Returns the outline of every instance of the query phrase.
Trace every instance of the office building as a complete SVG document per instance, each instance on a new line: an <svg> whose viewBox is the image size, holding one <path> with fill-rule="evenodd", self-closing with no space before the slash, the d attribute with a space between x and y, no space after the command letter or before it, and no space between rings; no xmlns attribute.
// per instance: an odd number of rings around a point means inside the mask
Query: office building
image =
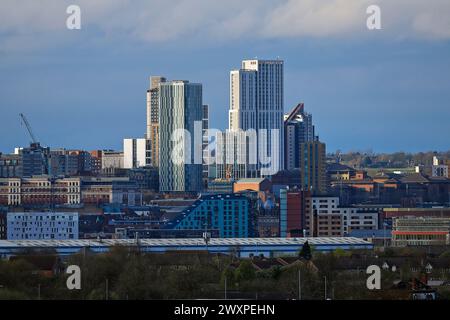
<svg viewBox="0 0 450 320"><path fill-rule="evenodd" d="M202 92L202 85L185 81L172 81L168 82L160 83L159 118L159 168L160 192L200 192L202 189L202 168L203 164L202 159L202 125L203 115Z"/></svg>
<svg viewBox="0 0 450 320"><path fill-rule="evenodd" d="M147 127L146 138L149 142L148 150L149 156L148 164L154 167L159 167L159 106L160 84L166 82L166 78L159 76L152 76L150 79L150 87L147 91Z"/></svg>
<svg viewBox="0 0 450 320"><path fill-rule="evenodd" d="M309 191L314 195L326 194L327 190L326 163L326 148L325 144L318 141L314 141L300 144L300 161L301 169L300 167L301 184L302 190Z"/></svg>
<svg viewBox="0 0 450 320"><path fill-rule="evenodd" d="M78 239L78 213L66 212L24 212L20 213L12 212L8 212L7 217L7 240L55 240Z"/></svg>

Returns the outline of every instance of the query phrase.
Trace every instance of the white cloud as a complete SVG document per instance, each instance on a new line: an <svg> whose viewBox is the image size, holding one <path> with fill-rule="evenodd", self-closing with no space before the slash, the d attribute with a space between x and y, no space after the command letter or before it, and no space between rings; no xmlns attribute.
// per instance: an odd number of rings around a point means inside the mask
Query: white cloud
<svg viewBox="0 0 450 320"><path fill-rule="evenodd" d="M29 50L34 47L44 47L61 41L68 37L70 31L65 28L66 8L70 3L80 5L82 13L82 34L89 34L90 30L100 31L110 38L117 36L128 37L136 41L151 43L165 42L177 40L202 39L212 41L233 39L262 38L341 37L339 38L362 37L369 32L366 28L366 8L373 3L381 6L383 36L395 38L426 38L436 40L450 40L450 0L307 0L230 0L224 1L202 0L78 0L43 0L39 1L25 0L2 0L0 4L0 51L19 50Z"/></svg>

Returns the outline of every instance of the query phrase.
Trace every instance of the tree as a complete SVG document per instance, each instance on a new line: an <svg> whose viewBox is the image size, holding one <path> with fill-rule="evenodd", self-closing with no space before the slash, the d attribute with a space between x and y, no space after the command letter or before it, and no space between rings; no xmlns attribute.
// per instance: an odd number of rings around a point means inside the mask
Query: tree
<svg viewBox="0 0 450 320"><path fill-rule="evenodd" d="M250 260L243 260L235 271L235 277L236 281L240 283L242 281L252 280L255 278L256 274L255 268Z"/></svg>
<svg viewBox="0 0 450 320"><path fill-rule="evenodd" d="M307 240L302 247L301 252L300 250L299 256L305 259L306 260L310 260L312 258L311 249L311 248Z"/></svg>

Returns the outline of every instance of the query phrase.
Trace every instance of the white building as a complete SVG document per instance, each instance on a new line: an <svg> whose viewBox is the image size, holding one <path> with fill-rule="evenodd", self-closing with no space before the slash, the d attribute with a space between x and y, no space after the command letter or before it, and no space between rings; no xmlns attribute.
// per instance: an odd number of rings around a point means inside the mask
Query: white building
<svg viewBox="0 0 450 320"><path fill-rule="evenodd" d="M147 162L148 140L144 139L124 139L123 144L124 159L123 164L124 164L124 168L129 169L137 168L146 166Z"/></svg>
<svg viewBox="0 0 450 320"><path fill-rule="evenodd" d="M229 131L235 131L242 130L247 131L252 129L256 131L258 142L256 146L257 159L256 174L251 172L252 166L246 167L245 177L265 176L274 174L284 167L284 137L283 114L284 103L283 86L283 60L243 60L241 69L230 71L230 99L229 122ZM243 177L241 172L238 177Z"/></svg>
<svg viewBox="0 0 450 320"><path fill-rule="evenodd" d="M378 220L379 215L377 211L369 210L364 208L352 207L347 208L340 208L341 213L343 217L343 232L344 236L348 235L351 231L356 230L377 230L379 224Z"/></svg>
<svg viewBox="0 0 450 320"><path fill-rule="evenodd" d="M35 240L54 239L58 240L67 239L78 239L78 213L58 212L27 212L23 213L9 212L7 215L7 240Z"/></svg>
<svg viewBox="0 0 450 320"><path fill-rule="evenodd" d="M340 207L339 202L339 197L334 197L321 196L317 197L312 197L307 203L307 207L310 211L310 216L305 218L309 229L310 235L314 233L313 229L317 228L316 232L318 236L347 236L352 230L377 230L379 224L378 220L379 215L377 209L361 207Z"/></svg>
<svg viewBox="0 0 450 320"><path fill-rule="evenodd" d="M102 150L102 169L119 168L123 168L124 166L124 153L119 151L106 150Z"/></svg>

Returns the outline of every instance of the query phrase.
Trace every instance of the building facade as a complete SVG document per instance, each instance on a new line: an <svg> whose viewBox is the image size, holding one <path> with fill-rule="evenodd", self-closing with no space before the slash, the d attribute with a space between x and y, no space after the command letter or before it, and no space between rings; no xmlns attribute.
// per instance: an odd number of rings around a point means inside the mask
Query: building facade
<svg viewBox="0 0 450 320"><path fill-rule="evenodd" d="M80 178L66 178L54 179L47 176L27 178L4 178L0 179L0 205L11 206L43 206L52 207L56 205L75 205L81 203L81 185Z"/></svg>
<svg viewBox="0 0 450 320"><path fill-rule="evenodd" d="M142 204L142 194L141 189L137 183L133 181L130 181L130 177L86 177L82 179L81 196L81 203L86 204L95 205L99 206L105 204L122 204L132 206Z"/></svg>
<svg viewBox="0 0 450 320"><path fill-rule="evenodd" d="M143 167L147 165L147 148L150 142L146 139L124 139L123 143L124 161L124 168L129 169L138 168Z"/></svg>
<svg viewBox="0 0 450 320"><path fill-rule="evenodd" d="M192 205L186 209L177 217L173 221L169 222L165 228L183 230L218 230L220 238L247 238L251 232L249 218L249 199L243 195L230 194L224 195L216 195L204 196L198 200Z"/></svg>
<svg viewBox="0 0 450 320"><path fill-rule="evenodd" d="M119 168L124 168L124 153L120 151L107 150L103 150L102 153L101 159L102 165L102 170L104 169Z"/></svg>
<svg viewBox="0 0 450 320"><path fill-rule="evenodd" d="M208 189L209 173L209 169L211 149L209 145L211 141L209 130L209 105L203 105L202 120L202 161L203 165L202 169L203 189L204 190Z"/></svg>
<svg viewBox="0 0 450 320"><path fill-rule="evenodd" d="M7 240L55 240L78 239L78 213L58 212L27 212L23 213L9 212L7 215Z"/></svg>
<svg viewBox="0 0 450 320"><path fill-rule="evenodd" d="M4 154L0 153L0 178L19 177L23 176L22 175L22 157L18 154Z"/></svg>
<svg viewBox="0 0 450 320"><path fill-rule="evenodd" d="M380 213L377 208L354 206L356 207L341 207L339 201L339 197L325 196L312 196L310 192L296 190L280 189L280 237L297 237L301 236L318 237L338 237L347 236L353 231L358 230L379 230Z"/></svg>
<svg viewBox="0 0 450 320"><path fill-rule="evenodd" d="M284 128L283 124L284 92L283 60L243 60L241 69L230 71L230 99L229 122L229 130L235 132L241 130L245 131L254 130L257 136L256 151L256 163L249 163L257 165L247 167L244 176L235 177L233 171L231 174L233 178L247 178L273 175L284 167ZM229 169L236 170L235 166Z"/></svg>
<svg viewBox="0 0 450 320"><path fill-rule="evenodd" d="M314 141L300 144L300 165L301 185L304 190L310 191L314 195L319 195L327 193L326 159L326 148L325 144L318 141Z"/></svg>
<svg viewBox="0 0 450 320"><path fill-rule="evenodd" d="M159 117L159 182L161 192L199 192L203 189L202 180L202 169L203 165L202 160L202 142L203 138L202 129L203 112L202 95L202 85L185 81L171 81L160 84Z"/></svg>
<svg viewBox="0 0 450 320"><path fill-rule="evenodd" d="M159 76L152 76L150 79L150 87L147 91L147 127L146 138L149 142L148 151L149 152L148 159L149 165L155 167L159 167L159 106L160 84L166 82L166 78Z"/></svg>
<svg viewBox="0 0 450 320"><path fill-rule="evenodd" d="M420 217L409 216L405 217L397 217L393 219L392 234L392 246L410 246L433 245L449 245L450 218L432 217Z"/></svg>
<svg viewBox="0 0 450 320"><path fill-rule="evenodd" d="M319 139L315 135L315 129L312 123L312 115L305 112L303 103L299 103L290 113L284 115L284 142L285 144L284 149L285 153L284 157L285 163L284 168L287 170L300 169L300 154L298 151L302 143L311 142Z"/></svg>
<svg viewBox="0 0 450 320"><path fill-rule="evenodd" d="M303 237L309 234L308 226L306 225L307 215L309 213L306 209L306 201L310 196L309 192L305 191L290 191L287 189L280 189L280 237Z"/></svg>
<svg viewBox="0 0 450 320"><path fill-rule="evenodd" d="M18 151L21 156L22 166L22 177L31 177L35 175L43 175L48 173L48 157L50 153L50 149L42 147L39 143L31 143L29 148L23 148Z"/></svg>
<svg viewBox="0 0 450 320"><path fill-rule="evenodd" d="M80 150L76 150L56 149L50 151L48 158L48 174L55 177L62 176L76 176L90 174L92 173L92 158L90 153L86 151Z"/></svg>
<svg viewBox="0 0 450 320"><path fill-rule="evenodd" d="M102 168L102 150L93 150L89 152L91 156L91 167L92 173L93 175L97 175L101 172Z"/></svg>

